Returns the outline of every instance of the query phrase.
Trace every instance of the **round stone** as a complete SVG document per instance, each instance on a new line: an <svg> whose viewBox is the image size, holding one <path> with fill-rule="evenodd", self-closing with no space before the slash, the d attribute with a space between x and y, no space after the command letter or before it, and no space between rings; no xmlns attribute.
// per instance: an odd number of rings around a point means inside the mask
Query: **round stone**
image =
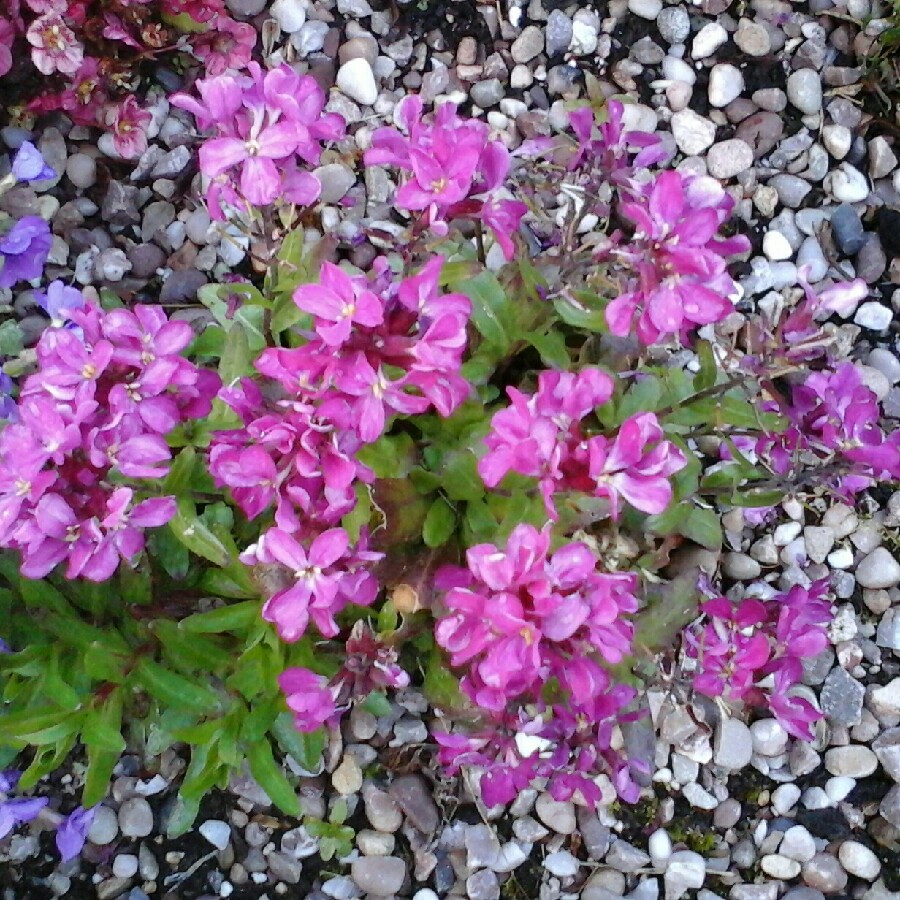
<svg viewBox="0 0 900 900"><path fill-rule="evenodd" d="M730 139L716 144L710 148L707 157L707 165L709 174L718 179L726 179L731 178L749 169L753 163L753 152L751 147L741 139ZM790 256L780 258L786 259Z"/></svg>
<svg viewBox="0 0 900 900"><path fill-rule="evenodd" d="M830 748L825 754L824 760L827 771L833 775L854 778L862 778L872 774L878 768L878 760L876 754L866 746L855 744L846 746Z"/></svg>
<svg viewBox="0 0 900 900"><path fill-rule="evenodd" d="M118 818L119 826L123 834L127 837L145 837L152 832L154 823L152 809L145 798L132 798L124 802L119 809Z"/></svg>
<svg viewBox="0 0 900 900"><path fill-rule="evenodd" d="M757 754L770 757L783 753L787 746L788 735L784 728L773 718L756 720L750 727L753 750Z"/></svg>
<svg viewBox="0 0 900 900"><path fill-rule="evenodd" d="M681 7L665 7L657 17L656 24L662 38L669 44L679 44L684 42L690 34L690 19L687 11Z"/></svg>
<svg viewBox="0 0 900 900"><path fill-rule="evenodd" d="M713 66L710 72L708 87L708 96L710 104L717 108L723 108L739 97L743 90L744 84L743 76L738 68L728 63L720 63Z"/></svg>
<svg viewBox="0 0 900 900"><path fill-rule="evenodd" d="M873 851L860 842L850 840L844 842L839 849L838 857L845 870L851 874L869 881L873 881L879 876L882 865Z"/></svg>
<svg viewBox="0 0 900 900"><path fill-rule="evenodd" d="M757 57L764 56L771 51L771 39L765 27L757 23L744 20L740 24L734 38L735 44L744 52L751 56Z"/></svg>
<svg viewBox="0 0 900 900"><path fill-rule="evenodd" d="M728 34L724 27L716 22L710 22L700 29L694 38L691 48L691 55L696 61L710 56L728 40Z"/></svg>
<svg viewBox="0 0 900 900"><path fill-rule="evenodd" d="M351 99L364 105L373 105L379 95L372 68L368 61L363 58L355 58L348 61L341 66L337 73L336 84L340 91Z"/></svg>
<svg viewBox="0 0 900 900"><path fill-rule="evenodd" d="M762 857L760 861L760 865L764 872L774 878L789 880L796 877L800 874L801 868L800 863L795 860L779 854L770 854Z"/></svg>
<svg viewBox="0 0 900 900"><path fill-rule="evenodd" d="M115 877L125 879L133 877L138 871L138 857L132 854L120 854L115 857L112 867L112 872Z"/></svg>
<svg viewBox="0 0 900 900"><path fill-rule="evenodd" d="M71 182L76 188L85 189L92 187L96 183L97 177L96 163L94 157L81 153L77 153L69 157L66 164L66 174Z"/></svg>
<svg viewBox="0 0 900 900"><path fill-rule="evenodd" d="M116 814L113 810L106 806L101 805L96 808L87 836L90 842L100 846L108 845L114 841L118 833L118 822Z"/></svg>
<svg viewBox="0 0 900 900"><path fill-rule="evenodd" d="M786 88L788 100L801 112L808 115L819 113L822 108L822 88L820 76L814 69L805 68L794 72L788 77Z"/></svg>
<svg viewBox="0 0 900 900"><path fill-rule="evenodd" d="M628 10L637 16L651 21L656 19L662 10L663 6L662 0L628 0Z"/></svg>
<svg viewBox="0 0 900 900"><path fill-rule="evenodd" d="M402 858L370 856L354 860L351 865L351 871L352 879L362 891L379 897L388 897L398 893L402 887L406 874L406 866Z"/></svg>
<svg viewBox="0 0 900 900"><path fill-rule="evenodd" d="M870 589L885 589L897 586L900 582L900 565L891 553L885 547L878 547L863 559L858 565L856 571L856 579L860 586ZM865 307L873 304L863 304L860 311Z"/></svg>
<svg viewBox="0 0 900 900"><path fill-rule="evenodd" d="M671 122L672 135L679 150L686 155L691 156L700 154L709 148L715 140L716 126L707 119L690 109L684 109L672 115Z"/></svg>

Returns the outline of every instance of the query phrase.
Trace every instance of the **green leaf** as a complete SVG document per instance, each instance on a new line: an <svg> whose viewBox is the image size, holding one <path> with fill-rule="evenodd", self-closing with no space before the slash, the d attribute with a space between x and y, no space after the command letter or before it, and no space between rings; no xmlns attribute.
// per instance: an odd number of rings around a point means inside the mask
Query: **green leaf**
<svg viewBox="0 0 900 900"><path fill-rule="evenodd" d="M719 550L722 544L723 532L720 517L715 510L694 505L679 525L678 529L680 534L711 550Z"/></svg>
<svg viewBox="0 0 900 900"><path fill-rule="evenodd" d="M528 341L538 351L545 366L567 370L571 364L571 359L564 336L559 330L553 330L544 334L532 333L528 335Z"/></svg>
<svg viewBox="0 0 900 900"><path fill-rule="evenodd" d="M167 837L173 839L182 836L191 829L199 813L200 803L203 795L186 796L181 791L177 797L167 819Z"/></svg>
<svg viewBox="0 0 900 900"><path fill-rule="evenodd" d="M196 451L193 447L189 446L182 449L174 459L168 473L163 481L162 490L163 494L173 494L179 497L189 494L194 484L194 475L197 459Z"/></svg>
<svg viewBox="0 0 900 900"><path fill-rule="evenodd" d="M99 709L93 709L88 712L82 732L81 739L86 747L88 761L82 798L82 804L87 808L99 802L106 796L114 768L126 746L121 733L122 701L120 692L116 689Z"/></svg>
<svg viewBox="0 0 900 900"><path fill-rule="evenodd" d="M648 603L636 616L634 646L643 648L652 653L667 649L682 630L697 614L700 600L697 588L697 570L683 574L668 582L653 585L649 590Z"/></svg>
<svg viewBox="0 0 900 900"><path fill-rule="evenodd" d="M241 378L253 374L253 361L257 355L251 347L246 330L241 325L228 330L224 343L222 357L219 365L218 372L225 386L231 386Z"/></svg>
<svg viewBox="0 0 900 900"><path fill-rule="evenodd" d="M699 392L713 387L717 382L719 371L712 346L709 341L701 340L694 345L700 364L700 368L694 379L693 385L695 391Z"/></svg>
<svg viewBox="0 0 900 900"><path fill-rule="evenodd" d="M153 696L167 706L203 713L214 713L220 708L220 698L214 691L194 680L173 672L157 663L145 658L138 663L133 672L134 679Z"/></svg>
<svg viewBox="0 0 900 900"><path fill-rule="evenodd" d="M392 710L391 703L383 692L373 691L361 704L363 709L377 717L385 717L391 714Z"/></svg>
<svg viewBox="0 0 900 900"><path fill-rule="evenodd" d="M235 559L227 568L209 568L205 570L198 585L199 589L212 595L224 598L241 600L258 596L259 591L253 580L247 567L242 564L239 560Z"/></svg>
<svg viewBox="0 0 900 900"><path fill-rule="evenodd" d="M479 332L487 342L505 350L509 349L517 338L515 311L501 284L491 272L485 271L474 277L455 284L453 289L467 295L472 302L472 321Z"/></svg>
<svg viewBox="0 0 900 900"><path fill-rule="evenodd" d="M77 734L84 719L84 711L74 711L62 714L58 709L29 710L19 713L8 713L0 718L0 742L13 742L37 745L49 745Z"/></svg>
<svg viewBox="0 0 900 900"><path fill-rule="evenodd" d="M625 393L618 405L618 425L633 415L644 412L655 412L659 407L663 392L663 388L658 377L650 374L640 373Z"/></svg>
<svg viewBox="0 0 900 900"><path fill-rule="evenodd" d="M318 768L326 743L326 735L324 729L309 733L302 733L297 730L294 724L292 715L286 711L279 714L271 728L271 733L276 739L282 750L287 753L307 772L315 772Z"/></svg>
<svg viewBox="0 0 900 900"><path fill-rule="evenodd" d="M450 670L448 661L438 649L434 648L429 654L424 671L423 691L429 702L437 708L448 711L462 708L464 704L458 681Z"/></svg>
<svg viewBox="0 0 900 900"><path fill-rule="evenodd" d="M448 497L456 501L466 501L477 500L485 496L485 486L477 470L478 461L474 453L470 450L450 451L445 455L441 472L441 485Z"/></svg>
<svg viewBox="0 0 900 900"><path fill-rule="evenodd" d="M263 789L284 814L297 817L301 812L299 800L283 770L274 759L270 742L266 740L259 740L249 745L247 753L252 775Z"/></svg>
<svg viewBox="0 0 900 900"><path fill-rule="evenodd" d="M238 633L245 632L260 616L260 606L258 602L251 601L230 604L204 612L192 614L178 623L178 628L183 631L195 634L218 634L226 632L233 632Z"/></svg>
<svg viewBox="0 0 900 900"><path fill-rule="evenodd" d="M432 504L427 513L424 521L422 534L424 542L429 548L436 548L447 542L455 530L456 522L456 513L442 497L438 497Z"/></svg>
<svg viewBox="0 0 900 900"><path fill-rule="evenodd" d="M598 333L605 333L608 331L603 309L589 308L579 303L565 299L557 299L552 303L560 319L567 324L581 330Z"/></svg>
<svg viewBox="0 0 900 900"><path fill-rule="evenodd" d="M226 567L230 561L229 552L222 542L197 515L195 504L189 498L180 497L176 514L168 525L173 535L191 552L222 567Z"/></svg>
<svg viewBox="0 0 900 900"><path fill-rule="evenodd" d="M171 528L159 528L149 535L149 546L150 556L160 564L165 572L175 581L181 581L185 579L190 568L190 554L188 549L179 539Z"/></svg>
<svg viewBox="0 0 900 900"><path fill-rule="evenodd" d="M24 350L23 335L21 329L15 320L9 319L0 324L0 355L7 357L11 357L16 356Z"/></svg>

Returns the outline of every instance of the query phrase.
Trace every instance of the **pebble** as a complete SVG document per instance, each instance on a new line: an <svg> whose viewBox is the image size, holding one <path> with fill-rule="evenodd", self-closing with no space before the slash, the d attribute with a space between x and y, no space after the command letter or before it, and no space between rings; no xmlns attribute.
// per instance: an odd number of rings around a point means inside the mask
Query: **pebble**
<svg viewBox="0 0 900 900"><path fill-rule="evenodd" d="M823 127L822 136L824 146L833 157L838 160L843 160L849 152L852 146L853 136L849 128L842 125L831 124Z"/></svg>
<svg viewBox="0 0 900 900"><path fill-rule="evenodd" d="M715 764L731 771L739 771L749 764L753 752L751 732L747 725L738 719L732 718L723 718L717 730L713 760Z"/></svg>
<svg viewBox="0 0 900 900"><path fill-rule="evenodd" d="M518 63L527 63L539 55L544 49L544 35L542 30L536 26L528 25L511 45L510 52L514 61Z"/></svg>
<svg viewBox="0 0 900 900"><path fill-rule="evenodd" d="M631 873L643 868L649 864L650 856L646 853L625 840L619 839L614 842L606 856L605 864L620 872Z"/></svg>
<svg viewBox="0 0 900 900"><path fill-rule="evenodd" d="M734 42L742 51L753 57L767 56L771 49L771 40L768 30L762 25L746 20L742 20L734 37Z"/></svg>
<svg viewBox="0 0 900 900"><path fill-rule="evenodd" d="M553 9L548 16L545 32L546 53L548 57L558 56L567 50L572 40L573 26L571 18L559 9Z"/></svg>
<svg viewBox="0 0 900 900"><path fill-rule="evenodd" d="M716 144L709 149L707 156L707 163L709 174L715 178L724 180L735 176L751 168L754 160L752 148L741 139L731 139ZM787 256L778 257L785 260L791 256L790 252Z"/></svg>
<svg viewBox="0 0 900 900"><path fill-rule="evenodd" d="M573 834L577 826L574 804L569 801L557 801L548 794L541 793L538 797L535 804L535 812L541 822L556 833L566 835Z"/></svg>
<svg viewBox="0 0 900 900"><path fill-rule="evenodd" d="M783 753L787 747L788 735L784 728L774 718L756 720L750 727L753 751L763 756L772 757Z"/></svg>
<svg viewBox="0 0 900 900"><path fill-rule="evenodd" d="M306 21L306 9L305 0L275 0L269 10L269 14L274 18L283 32L290 34L299 31Z"/></svg>
<svg viewBox="0 0 900 900"><path fill-rule="evenodd" d="M92 156L82 153L77 153L68 158L65 171L73 186L80 189L86 189L91 187L97 182L97 169L95 160Z"/></svg>
<svg viewBox="0 0 900 900"><path fill-rule="evenodd" d="M465 888L469 900L499 900L501 893L500 885L496 873L487 869L483 869L466 878Z"/></svg>
<svg viewBox="0 0 900 900"><path fill-rule="evenodd" d="M811 860L802 865L802 880L808 885L825 893L834 893L842 891L847 885L847 875L837 858L827 853L817 853Z"/></svg>
<svg viewBox="0 0 900 900"><path fill-rule="evenodd" d="M671 119L672 135L679 150L687 156L698 155L707 150L715 142L716 127L712 122L690 109L684 109L674 114Z"/></svg>
<svg viewBox="0 0 900 900"><path fill-rule="evenodd" d="M401 776L393 781L389 788L389 794L397 803L414 827L424 834L429 835L437 831L440 821L440 814L433 798L432 792L421 775L410 774Z"/></svg>
<svg viewBox="0 0 900 900"><path fill-rule="evenodd" d="M832 234L838 247L845 256L851 256L857 253L862 247L865 241L865 233L859 213L849 204L843 203L835 208L830 219L830 223Z"/></svg>
<svg viewBox="0 0 900 900"><path fill-rule="evenodd" d="M138 857L132 854L118 854L113 861L112 868L113 875L118 878L129 879L137 874L139 865L138 861Z"/></svg>
<svg viewBox="0 0 900 900"><path fill-rule="evenodd" d="M804 68L791 73L788 77L786 87L787 96L790 103L803 113L808 115L812 115L820 112L822 108L822 86L819 74L814 69Z"/></svg>
<svg viewBox="0 0 900 900"><path fill-rule="evenodd" d="M497 104L503 99L505 93L502 83L496 78L481 81L472 86L470 93L473 102L484 109L488 108Z"/></svg>
<svg viewBox="0 0 900 900"><path fill-rule="evenodd" d="M199 833L211 844L219 850L224 850L229 844L231 837L231 830L229 825L226 821L210 819L203 822L199 827Z"/></svg>
<svg viewBox="0 0 900 900"><path fill-rule="evenodd" d="M838 857L845 870L849 873L868 881L874 881L879 875L881 871L881 864L876 855L866 846L860 842L851 840L843 842L838 853Z"/></svg>
<svg viewBox="0 0 900 900"><path fill-rule="evenodd" d="M708 88L708 100L713 107L720 108L724 107L740 96L744 86L743 76L738 68L728 63L719 63L711 67Z"/></svg>
<svg viewBox="0 0 900 900"><path fill-rule="evenodd" d="M790 259L793 255L793 249L790 243L782 233L774 230L770 230L764 235L762 248L765 255L768 259L775 261L781 261ZM709 174L714 174L711 170ZM749 165L744 168L750 168Z"/></svg>
<svg viewBox="0 0 900 900"><path fill-rule="evenodd" d="M769 185L775 188L778 194L779 201L784 205L790 208L798 208L811 189L811 185L798 176L786 173L780 173L769 180Z"/></svg>
<svg viewBox="0 0 900 900"><path fill-rule="evenodd" d="M866 200L869 194L869 187L865 175L847 162L843 162L838 169L831 171L825 178L823 184L826 190L837 200L844 203L852 203Z"/></svg>
<svg viewBox="0 0 900 900"><path fill-rule="evenodd" d="M877 302L871 301L860 305L854 316L853 322L862 327L873 331L884 332L890 328L894 315L891 309ZM865 577L886 578L894 576L889 574L892 570L886 564L883 576L866 574ZM900 582L900 567L898 567L897 579L884 586L893 586ZM864 588L869 586L859 581ZM857 572L857 580L859 580L859 566ZM863 560L860 566L867 561Z"/></svg>
<svg viewBox="0 0 900 900"><path fill-rule="evenodd" d="M824 760L827 771L836 776L847 776L853 778L861 778L872 774L878 766L877 756L870 748L856 744L846 746L830 748L825 754Z"/></svg>
<svg viewBox="0 0 900 900"><path fill-rule="evenodd" d="M887 730L878 736L872 744L872 748L883 768L894 781L900 783L900 727L895 727Z"/></svg>
<svg viewBox="0 0 900 900"><path fill-rule="evenodd" d="M807 828L801 825L794 825L786 831L778 849L780 854L801 863L809 862L816 854L816 843Z"/></svg>
<svg viewBox="0 0 900 900"><path fill-rule="evenodd" d="M709 22L701 28L694 38L691 47L691 56L696 60L708 58L721 46L728 40L728 33L722 25L716 22Z"/></svg>
<svg viewBox="0 0 900 900"><path fill-rule="evenodd" d="M392 857L368 856L354 860L351 864L351 876L358 887L364 892L380 897L388 897L399 892L406 877L406 865L404 860Z"/></svg>
<svg viewBox="0 0 900 900"><path fill-rule="evenodd" d="M742 553L732 552L725 555L723 562L723 572L729 577L741 581L747 581L759 577L762 571L759 563L751 557Z"/></svg>
<svg viewBox="0 0 900 900"><path fill-rule="evenodd" d="M775 878L789 880L799 876L801 869L801 864L797 861L781 854L769 854L762 857L760 861L760 866L765 873Z"/></svg>
<svg viewBox="0 0 900 900"><path fill-rule="evenodd" d="M672 855L673 847L672 841L665 829L657 829L650 837L648 841L648 848L652 864L658 868L664 867L668 862Z"/></svg>
<svg viewBox="0 0 900 900"><path fill-rule="evenodd" d="M896 828L900 829L900 785L894 785L888 792L880 803L879 810L880 814L892 825Z"/></svg>
<svg viewBox="0 0 900 900"><path fill-rule="evenodd" d="M113 842L118 834L119 826L116 814L109 806L99 805L96 810L88 832L88 840L96 845L104 846Z"/></svg>
<svg viewBox="0 0 900 900"><path fill-rule="evenodd" d="M894 587L900 584L900 565L888 549L882 547L878 547L864 558L857 566L855 574L860 586L871 589L882 589ZM858 324L866 324L859 321L860 315L867 306L881 306L878 304L866 303L861 306L854 320Z"/></svg>
<svg viewBox="0 0 900 900"><path fill-rule="evenodd" d="M789 783L781 785L772 793L771 800L772 806L779 815L787 815L790 810L794 807L800 798L801 792L799 786Z"/></svg>
<svg viewBox="0 0 900 900"><path fill-rule="evenodd" d="M366 783L362 789L362 793L367 819L372 826L381 831L391 833L398 831L402 824L402 813L398 805L388 793Z"/></svg>
<svg viewBox="0 0 900 900"><path fill-rule="evenodd" d="M378 91L372 67L365 58L356 58L347 61L339 69L336 78L336 85L347 97L361 104L370 106L374 104L378 96Z"/></svg>
<svg viewBox="0 0 900 900"><path fill-rule="evenodd" d="M681 850L672 854L664 875L665 895L665 900L679 900L690 890L697 890L703 887L706 874L706 862L702 856L695 852L687 850Z"/></svg>
<svg viewBox="0 0 900 900"><path fill-rule="evenodd" d="M652 21L656 19L662 10L663 6L662 0L628 0L627 6L629 11L638 17Z"/></svg>
<svg viewBox="0 0 900 900"><path fill-rule="evenodd" d="M142 798L132 798L123 802L118 813L118 821L121 832L127 837L146 837L152 832L154 822L152 810L146 799Z"/></svg>
<svg viewBox="0 0 900 900"><path fill-rule="evenodd" d="M579 860L568 851L562 850L548 854L544 860L544 868L553 875L560 878L569 878L573 877L578 873L579 867Z"/></svg>
<svg viewBox="0 0 900 900"><path fill-rule="evenodd" d="M683 7L675 6L668 6L661 11L656 20L656 25L663 40L670 44L682 44L690 34L690 19L688 13Z"/></svg>
<svg viewBox="0 0 900 900"><path fill-rule="evenodd" d="M331 779L334 789L340 794L345 796L356 793L361 789L363 781L363 774L359 763L353 755L347 753L339 765L332 774Z"/></svg>

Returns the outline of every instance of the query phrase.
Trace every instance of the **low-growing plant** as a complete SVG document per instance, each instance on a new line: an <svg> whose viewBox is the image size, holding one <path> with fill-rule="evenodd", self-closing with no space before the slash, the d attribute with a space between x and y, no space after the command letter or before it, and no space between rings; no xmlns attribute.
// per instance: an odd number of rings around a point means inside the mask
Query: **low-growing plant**
<svg viewBox="0 0 900 900"><path fill-rule="evenodd" d="M506 803L530 783L546 784L556 799L636 802L651 761L626 755L620 726L643 715L642 692L660 682L659 653L676 662L669 681L736 706L766 710L796 737L808 738L820 713L800 683L803 661L825 647L830 609L826 584L799 585L781 594L762 581L732 602L698 571L673 564L694 547L717 553L723 545L722 511L736 507L760 522L788 495L824 491L847 498L900 471L900 437L881 432L877 401L852 363L837 362L835 316L848 315L867 291L861 281L796 290L782 315L740 315L728 263L750 246L730 230L734 199L715 180L662 168L667 156L657 137L625 129L621 102L572 108L567 128L509 150L481 120L462 117L451 103L427 112L417 96L400 102L393 125L375 130L362 162L395 173L394 221L355 226L343 239L382 250L365 272L338 261L337 243L308 225L320 186L308 170L344 131L314 82L285 66L266 72L252 65L247 76L218 75L171 99L214 133L199 150L212 213L231 219L268 250L259 281L206 286L199 294L213 321L199 333L155 308L59 302L0 442L0 544L12 551L4 560L1 748L29 759L19 787L30 787L81 744L88 758L83 805L96 804L124 747L150 755L177 743L191 751L170 830L189 828L203 794L246 766L282 811L299 812L293 776L318 770L325 737L355 703L389 716L393 691L420 686L448 726L435 736L445 770L476 768L485 804ZM309 827L329 854L343 856L351 838L340 813Z"/></svg>

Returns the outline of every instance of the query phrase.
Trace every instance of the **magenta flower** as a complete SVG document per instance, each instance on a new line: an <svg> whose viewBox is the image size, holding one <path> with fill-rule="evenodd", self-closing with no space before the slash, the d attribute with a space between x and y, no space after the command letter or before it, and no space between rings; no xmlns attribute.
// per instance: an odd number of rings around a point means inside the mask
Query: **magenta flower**
<svg viewBox="0 0 900 900"><path fill-rule="evenodd" d="M8 73L12 67L12 49L16 34L16 30L12 23L6 18L0 16L0 78Z"/></svg>
<svg viewBox="0 0 900 900"><path fill-rule="evenodd" d="M327 345L335 347L346 343L350 336L353 324L369 327L380 325L383 320L383 305L378 296L368 289L368 282L363 278L352 278L336 265L324 261L320 271L320 283L299 285L294 295L294 301L300 309L317 317L316 331Z"/></svg>
<svg viewBox="0 0 900 900"><path fill-rule="evenodd" d="M218 196L223 193L256 206L270 205L281 195L284 183L282 170L287 170L289 178L287 185L294 198L309 198L314 193L307 179L299 179L295 164L298 157L311 165L318 163L322 141L339 139L344 133L343 120L334 114L323 114L325 103L324 93L310 76L300 77L286 64L264 73L255 62L248 63L249 76L218 75L196 83L203 102L188 95L175 94L172 103L193 113L201 127L216 126L219 136L206 141L200 151L201 172L218 184L211 210L218 211ZM225 182L217 181L227 175Z"/></svg>
<svg viewBox="0 0 900 900"><path fill-rule="evenodd" d="M315 731L333 719L336 711L332 693L327 687L325 678L307 669L296 667L284 670L278 679L280 688L286 696L288 709L294 714L294 725L299 731L307 733Z"/></svg>
<svg viewBox="0 0 900 900"><path fill-rule="evenodd" d="M678 171L664 171L636 198L619 203L619 212L636 226L635 233L627 245L614 238L600 257L621 260L629 270L637 271L637 279L629 282L626 291L607 305L606 317L611 333L621 336L629 335L636 320L636 334L643 344L652 344L673 336L685 339L692 328L721 320L734 309L730 296L737 290L726 269L724 255L748 251L749 243L743 236L724 240L715 237L721 225L729 216L734 203L724 191L708 189L703 179L686 180Z"/></svg>
<svg viewBox="0 0 900 900"><path fill-rule="evenodd" d="M654 414L642 413L631 417L623 423L617 436L611 441L603 437L592 438L587 442L590 478L596 482L595 495L609 500L612 518L617 519L620 513L620 497L644 513L658 514L664 511L672 499L672 488L669 478L687 464L687 458L676 445L663 439L664 434ZM646 450L648 444L653 444L652 449Z"/></svg>
<svg viewBox="0 0 900 900"><path fill-rule="evenodd" d="M330 529L317 536L312 542L308 551L291 535L279 528L271 528L264 534L254 552L257 562L280 564L293 574L296 584L273 595L263 607L263 618L275 624L282 639L288 642L294 642L304 635L311 617L322 635L332 637L339 632L332 616L342 604L338 597L338 584L343 571L337 564L347 553L349 542L346 532L341 528Z"/></svg>

